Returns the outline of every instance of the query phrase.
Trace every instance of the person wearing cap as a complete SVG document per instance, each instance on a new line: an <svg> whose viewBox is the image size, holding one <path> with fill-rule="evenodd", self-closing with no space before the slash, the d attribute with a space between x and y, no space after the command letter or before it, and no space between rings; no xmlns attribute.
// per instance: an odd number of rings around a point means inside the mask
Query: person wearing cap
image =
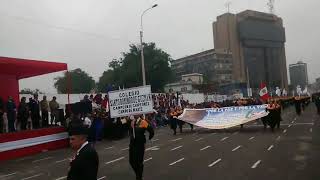
<svg viewBox="0 0 320 180"><path fill-rule="evenodd" d="M74 156L70 161L70 168L68 173L67 180L96 180L97 178L98 169L99 163L99 158L97 153L95 149L88 143L87 139L87 135L88 131L86 127L81 124L77 124L76 126L75 124L70 127L69 132L70 144L71 148L75 151L75 155Z"/></svg>
<svg viewBox="0 0 320 180"><path fill-rule="evenodd" d="M131 124L131 126L129 130L130 139L129 150L129 162L136 175L136 180L142 180L143 176L143 172L144 164L143 166L145 147L146 140L145 135L145 131L149 131L149 140L151 140L152 139L154 135L154 131L152 127L145 118L146 117L139 117L135 118L132 116L130 116Z"/></svg>

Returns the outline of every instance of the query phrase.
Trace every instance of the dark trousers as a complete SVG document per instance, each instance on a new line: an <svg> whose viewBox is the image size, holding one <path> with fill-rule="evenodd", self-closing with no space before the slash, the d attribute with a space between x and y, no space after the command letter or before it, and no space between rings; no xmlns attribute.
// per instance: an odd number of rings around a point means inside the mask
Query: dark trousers
<svg viewBox="0 0 320 180"><path fill-rule="evenodd" d="M15 125L14 127L15 121L15 112L8 112L7 114L8 124L9 132L14 132L15 130Z"/></svg>
<svg viewBox="0 0 320 180"><path fill-rule="evenodd" d="M317 112L320 116L320 106L317 106Z"/></svg>
<svg viewBox="0 0 320 180"><path fill-rule="evenodd" d="M27 124L28 118L21 118L20 123L21 121L20 128L22 130L26 130L27 128Z"/></svg>
<svg viewBox="0 0 320 180"><path fill-rule="evenodd" d="M0 133L3 133L4 132L3 128L4 122L2 121L4 121L3 117L3 113L0 112Z"/></svg>
<svg viewBox="0 0 320 180"><path fill-rule="evenodd" d="M133 143L129 145L129 162L136 175L136 179L138 180L142 180L143 174L143 170L144 166L143 163L144 159L145 145L144 143Z"/></svg>
<svg viewBox="0 0 320 180"><path fill-rule="evenodd" d="M57 124L57 120L56 115L57 117L56 113L58 113L54 110L52 110L50 116L50 120L51 124L50 122L51 125L55 124L56 125Z"/></svg>
<svg viewBox="0 0 320 180"><path fill-rule="evenodd" d="M31 114L32 124L33 129L37 129L40 128L40 115L38 114L33 113L35 114Z"/></svg>
<svg viewBox="0 0 320 180"><path fill-rule="evenodd" d="M47 127L48 125L49 119L48 112L49 111L45 110L40 111L42 112L42 127Z"/></svg>

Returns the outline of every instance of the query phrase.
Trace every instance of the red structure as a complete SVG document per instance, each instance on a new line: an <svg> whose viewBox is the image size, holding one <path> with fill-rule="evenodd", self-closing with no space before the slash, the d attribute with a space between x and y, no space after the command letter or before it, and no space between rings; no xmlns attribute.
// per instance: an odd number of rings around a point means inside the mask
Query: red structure
<svg viewBox="0 0 320 180"><path fill-rule="evenodd" d="M0 161L5 160L16 158L33 154L48 150L51 150L66 147L68 146L68 135L64 127L53 127L52 128L48 128L10 133L4 134L0 134ZM9 96L13 97L18 106L19 100L19 80L25 78L66 70L67 70L67 64L61 63L41 61L21 59L5 57L0 57L0 81L1 85L0 92L0 97L6 102Z"/></svg>
<svg viewBox="0 0 320 180"><path fill-rule="evenodd" d="M8 96L12 96L18 105L19 99L19 80L22 79L40 75L56 72L60 71L67 70L67 64L63 63L50 62L42 61L30 60L13 58L5 57L0 57L0 83L3 85L0 89L0 97L7 102Z"/></svg>

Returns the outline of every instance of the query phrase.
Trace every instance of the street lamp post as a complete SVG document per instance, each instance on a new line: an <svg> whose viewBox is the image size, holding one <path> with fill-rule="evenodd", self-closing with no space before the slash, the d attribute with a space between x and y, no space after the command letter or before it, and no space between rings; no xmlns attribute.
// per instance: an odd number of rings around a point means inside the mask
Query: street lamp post
<svg viewBox="0 0 320 180"><path fill-rule="evenodd" d="M159 5L155 4L153 6L145 10L141 15L141 25L140 36L141 52L141 64L142 70L143 86L147 85L146 84L145 69L144 59L144 55L143 40L143 15L148 11L158 6Z"/></svg>

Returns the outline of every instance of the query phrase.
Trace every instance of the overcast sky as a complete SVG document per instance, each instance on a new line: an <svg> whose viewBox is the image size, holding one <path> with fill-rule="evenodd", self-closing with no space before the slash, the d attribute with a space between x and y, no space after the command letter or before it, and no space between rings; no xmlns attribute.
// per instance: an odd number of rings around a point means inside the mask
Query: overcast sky
<svg viewBox="0 0 320 180"><path fill-rule="evenodd" d="M12 57L61 62L67 63L70 69L80 68L84 70L97 80L107 68L108 62L121 56L121 52L127 51L129 43L139 43L140 14L155 3L160 5L144 16L144 33L146 42L155 42L157 46L168 52L174 59L213 48L213 42L212 23L216 17L227 11L225 6L226 0L100 0L0 0L0 56ZM283 18L287 40L286 45L287 65L302 60L308 63L309 79L313 82L315 78L320 77L320 53L319 49L320 35L320 15L318 8L320 4L320 0L308 0L304 1L292 0L276 0L275 7L275 13ZM54 93L53 78L62 74L53 72L53 74L32 78L20 81L20 88L37 88L46 92ZM231 0L230 12L236 13L249 9L265 12L268 12L267 0Z"/></svg>

